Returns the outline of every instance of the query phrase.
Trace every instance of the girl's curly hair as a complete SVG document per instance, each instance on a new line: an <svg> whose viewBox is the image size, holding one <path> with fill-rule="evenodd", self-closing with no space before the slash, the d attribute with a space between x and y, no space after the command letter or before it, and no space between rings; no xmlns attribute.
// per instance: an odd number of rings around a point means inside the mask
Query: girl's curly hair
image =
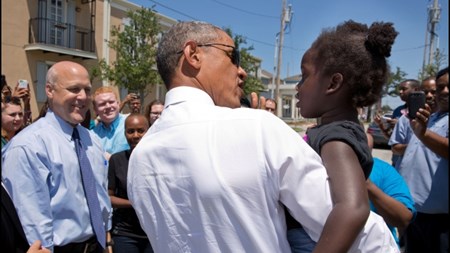
<svg viewBox="0 0 450 253"><path fill-rule="evenodd" d="M325 29L314 42L311 49L315 51L317 57L315 61L324 74L341 73L344 78L344 85L347 85L352 95L352 104L356 107L370 106L380 99L383 87L387 82L390 72L390 68L386 58L390 56L392 46L398 33L394 28L392 23L374 22L370 27L352 20L348 20L334 28Z"/></svg>

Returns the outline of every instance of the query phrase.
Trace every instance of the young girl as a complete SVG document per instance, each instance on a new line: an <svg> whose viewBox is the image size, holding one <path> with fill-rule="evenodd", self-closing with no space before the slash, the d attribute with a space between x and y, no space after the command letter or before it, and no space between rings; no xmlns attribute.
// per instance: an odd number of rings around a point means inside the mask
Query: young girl
<svg viewBox="0 0 450 253"><path fill-rule="evenodd" d="M306 118L319 118L321 123L306 132L308 142L321 156L329 176L330 188L334 205L317 244L311 239L294 219L288 217L288 238L293 252L331 252L347 252L364 226L369 216L369 201L365 182L370 173L373 163L364 128L359 124L357 108L371 105L380 99L382 87L387 81L390 72L386 58L390 56L391 48L397 35L392 23L375 22L369 28L365 25L349 20L332 29L324 30L304 55L301 64L302 79L297 87L299 101L297 105L301 110L302 116Z"/></svg>

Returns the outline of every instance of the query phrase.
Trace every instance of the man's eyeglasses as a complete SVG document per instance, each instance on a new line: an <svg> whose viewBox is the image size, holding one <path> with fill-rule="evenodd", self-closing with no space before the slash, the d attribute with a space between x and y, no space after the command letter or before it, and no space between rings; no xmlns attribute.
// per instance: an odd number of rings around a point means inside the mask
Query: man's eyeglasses
<svg viewBox="0 0 450 253"><path fill-rule="evenodd" d="M231 59L232 63L238 67L240 66L240 54L239 50L235 47L233 46L220 43L206 43L204 44L199 44L196 46L201 47L213 47L220 50L224 51L229 58ZM232 51L230 52L219 47L216 46L222 46L232 48ZM183 50L182 50L178 52L176 53L179 54L183 52Z"/></svg>

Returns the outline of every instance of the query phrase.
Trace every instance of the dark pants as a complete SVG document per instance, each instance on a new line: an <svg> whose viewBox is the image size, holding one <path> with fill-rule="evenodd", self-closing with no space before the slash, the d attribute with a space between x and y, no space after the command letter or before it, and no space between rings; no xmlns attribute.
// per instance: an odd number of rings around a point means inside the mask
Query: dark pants
<svg viewBox="0 0 450 253"><path fill-rule="evenodd" d="M102 253L103 251L102 247L98 243L96 238L95 236L83 242L77 243L70 243L66 245L62 246L55 246L54 249L54 253Z"/></svg>
<svg viewBox="0 0 450 253"><path fill-rule="evenodd" d="M449 248L448 239L449 241L449 214L433 214L417 213L416 219L408 226L405 236L406 244L406 253L441 253L448 252Z"/></svg>
<svg viewBox="0 0 450 253"><path fill-rule="evenodd" d="M136 238L134 237L115 235L114 234L112 238L114 242L113 249L113 253L153 253L153 251L150 243L148 239Z"/></svg>

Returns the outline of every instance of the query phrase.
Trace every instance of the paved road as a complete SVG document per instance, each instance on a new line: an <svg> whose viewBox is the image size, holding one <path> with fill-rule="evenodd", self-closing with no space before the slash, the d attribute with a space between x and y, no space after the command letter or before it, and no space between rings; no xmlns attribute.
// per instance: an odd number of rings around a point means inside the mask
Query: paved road
<svg viewBox="0 0 450 253"><path fill-rule="evenodd" d="M392 151L390 149L386 148L374 148L372 151L372 156L380 159L385 161L390 164L392 163L391 159L392 155Z"/></svg>

